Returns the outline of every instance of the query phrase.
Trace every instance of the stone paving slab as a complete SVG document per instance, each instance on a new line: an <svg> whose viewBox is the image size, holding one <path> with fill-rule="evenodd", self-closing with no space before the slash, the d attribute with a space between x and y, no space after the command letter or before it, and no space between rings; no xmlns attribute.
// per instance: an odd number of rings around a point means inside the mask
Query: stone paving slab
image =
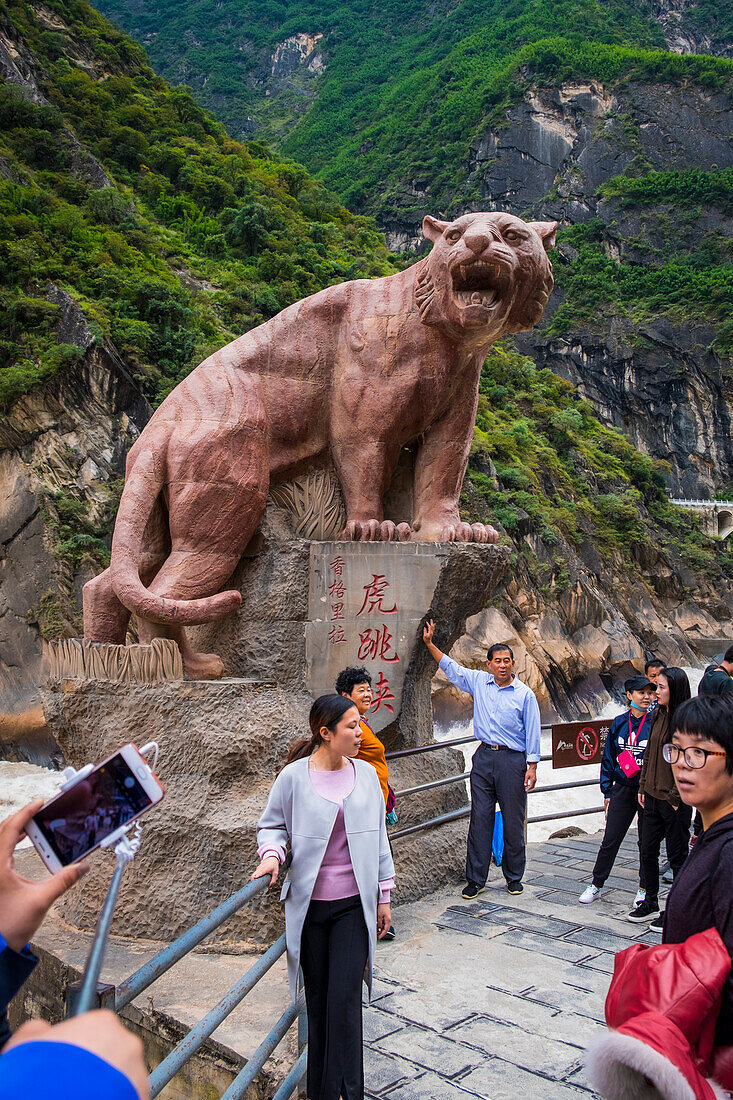
<svg viewBox="0 0 733 1100"><path fill-rule="evenodd" d="M460 1084L470 1095L479 1097L483 1100L516 1100L523 1097L529 1100L586 1100L596 1095L524 1070L499 1058L490 1058L479 1068L461 1080ZM436 1094L436 1100L442 1100L441 1094ZM402 1095L407 1100L407 1094Z"/></svg>
<svg viewBox="0 0 733 1100"><path fill-rule="evenodd" d="M574 963L593 956L595 952L584 945L577 945L564 939L552 938L522 929L512 928L505 931L502 936L502 943L521 948L534 952L541 956L545 955Z"/></svg>
<svg viewBox="0 0 733 1100"><path fill-rule="evenodd" d="M452 1078L479 1065L483 1059L482 1054L459 1041L455 1037L456 1033L455 1029L446 1037L426 1028L415 1026L410 1026L378 1042L378 1049L383 1052L398 1055L424 1069L429 1069L445 1077ZM458 1024L458 1028L469 1025Z"/></svg>
<svg viewBox="0 0 733 1100"><path fill-rule="evenodd" d="M635 942L660 942L646 927L624 922L635 890L638 854L635 837L626 840L608 887L592 905L579 905L577 897L587 883L601 836L529 845L524 894L507 895L500 869L493 867L485 893L473 902L462 901L459 886L395 909L396 941L377 946L377 1001L365 1009L366 1041L371 1061L367 1061L367 1093L371 1100L518 1100L590 1100L594 1095L583 1068L584 1048L604 1027L604 1003L616 952ZM396 1064L392 1074L386 1068L391 1059Z"/></svg>
<svg viewBox="0 0 733 1100"><path fill-rule="evenodd" d="M417 1067L399 1057L384 1054L365 1044L364 1055L364 1065L365 1081L369 1083L369 1089L373 1094L381 1096L384 1091L413 1078L418 1072Z"/></svg>
<svg viewBox="0 0 733 1100"><path fill-rule="evenodd" d="M398 1086L387 1094L389 1100L470 1100L476 1093L469 1093L463 1088L434 1073L427 1072L405 1084ZM377 1094L371 1092L367 1089L366 1094L368 1098L376 1100ZM578 1092L576 1096L582 1095Z"/></svg>

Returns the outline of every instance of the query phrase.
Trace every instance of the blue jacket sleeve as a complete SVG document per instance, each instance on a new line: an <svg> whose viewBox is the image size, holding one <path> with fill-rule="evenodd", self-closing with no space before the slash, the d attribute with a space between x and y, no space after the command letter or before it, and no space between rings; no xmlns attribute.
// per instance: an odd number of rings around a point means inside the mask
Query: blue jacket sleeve
<svg viewBox="0 0 733 1100"><path fill-rule="evenodd" d="M138 1093L127 1076L96 1055L81 1047L61 1042L35 1041L23 1043L0 1056L0 1100L98 1100L139 1100Z"/></svg>
<svg viewBox="0 0 733 1100"><path fill-rule="evenodd" d="M600 787L605 798L610 797L612 787L614 780L614 773L616 765L616 754L615 750L616 742L616 735L618 728L618 715L612 722L607 737L601 762L600 777Z"/></svg>
<svg viewBox="0 0 733 1100"><path fill-rule="evenodd" d="M0 1051L4 1046L11 1034L7 1019L6 1011L10 1001L14 998L37 964L38 959L27 947L21 952L17 952L6 946L4 939L0 935Z"/></svg>
<svg viewBox="0 0 733 1100"><path fill-rule="evenodd" d="M439 663L439 667L447 677L450 682L465 692L473 696L476 680L481 673L477 670L469 669L459 664L444 654Z"/></svg>

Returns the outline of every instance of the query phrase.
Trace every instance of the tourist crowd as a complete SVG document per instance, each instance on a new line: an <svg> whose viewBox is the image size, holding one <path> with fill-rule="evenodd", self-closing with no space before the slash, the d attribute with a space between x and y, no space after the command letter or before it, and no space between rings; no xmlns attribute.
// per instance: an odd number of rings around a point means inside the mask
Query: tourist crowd
<svg viewBox="0 0 733 1100"><path fill-rule="evenodd" d="M663 933L658 946L637 944L619 956L606 1008L610 1034L596 1042L589 1059L593 1079L603 1096L619 1100L636 1095L715 1100L733 1086L733 645L718 664L707 670L694 699L684 670L653 660L624 683L629 708L611 722L599 771L607 822L590 883L578 900L588 905L600 897L631 823L638 826L639 888L627 919ZM397 821L384 746L366 721L374 697L368 670L348 667L339 674L333 694L318 697L309 711L310 736L294 743L272 787L257 833L260 862L252 876L276 881L289 849L290 863L279 897L284 900L289 981L293 999L302 973L309 1028L307 1083L308 1100L364 1100L362 980L370 986L376 942L397 936L390 915L394 868L386 826ZM145 1100L149 1093L141 1043L109 1012L90 1012L54 1026L36 1021L25 1024L11 1038L4 1010L38 962L28 945L52 903L81 878L87 866L75 864L36 884L16 872L12 853L41 802L32 804L0 824L0 1100L30 1095L47 1100ZM423 642L449 681L473 697L476 748L470 773L471 807L463 898L473 899L484 891L491 863L496 807L500 808L505 836L501 869L510 895L524 890L526 795L535 787L540 756L540 712L534 692L516 677L513 651L503 642L488 649L486 671L464 668L435 646L433 621L424 626ZM659 909L659 857L664 841L673 881L663 915ZM666 1086L677 1075L689 1091ZM692 812L696 813L696 834L690 838Z"/></svg>

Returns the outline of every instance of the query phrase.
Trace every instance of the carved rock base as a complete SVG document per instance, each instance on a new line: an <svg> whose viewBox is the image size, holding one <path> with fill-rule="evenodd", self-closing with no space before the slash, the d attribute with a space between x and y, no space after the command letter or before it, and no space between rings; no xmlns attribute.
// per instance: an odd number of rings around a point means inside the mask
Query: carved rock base
<svg viewBox="0 0 733 1100"><path fill-rule="evenodd" d="M225 625L226 650L246 665L248 652L264 667L269 662L274 674L212 682L123 683L64 679L46 689L43 700L46 719L67 760L75 766L98 760L126 741L158 741L161 751L158 772L167 792L163 803L149 813L139 854L125 875L113 927L115 934L146 938L173 938L246 882L257 863L255 825L291 741L307 733L311 696L305 689L308 543L270 544L244 570L260 579L259 590L246 586L244 606L258 615ZM506 569L507 553L493 546L435 546L436 570L424 608L441 626L437 643L447 649L464 629L466 616L483 607ZM464 872L466 820L421 832L394 843L398 883L395 900L420 897ZM432 741L430 683L435 665L416 635L407 647L401 709L381 734L390 748L413 746ZM282 911L276 892L245 907L211 939L237 950L271 941L282 925ZM103 852L92 857L92 871L61 904L64 917L72 926L93 928L113 869L112 856ZM464 771L462 753L447 749L393 761L390 780L396 791ZM400 829L467 804L462 782L399 800ZM262 641L255 651L236 645L249 632ZM356 653L344 653L343 664L356 662Z"/></svg>

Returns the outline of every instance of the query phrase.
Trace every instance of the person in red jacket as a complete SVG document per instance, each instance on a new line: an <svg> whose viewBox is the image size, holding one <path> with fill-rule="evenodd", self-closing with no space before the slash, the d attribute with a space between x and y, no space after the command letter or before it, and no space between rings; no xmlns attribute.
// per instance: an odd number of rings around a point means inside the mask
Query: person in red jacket
<svg viewBox="0 0 733 1100"><path fill-rule="evenodd" d="M722 696L703 696L683 702L675 711L671 741L663 746L663 755L670 765L682 802L699 810L704 832L680 870L668 895L662 946L636 944L617 955L605 1009L610 1032L593 1041L587 1057L590 1080L605 1100L627 1100L632 1097L666 1100L722 1100L733 1092L733 799L733 705Z"/></svg>

